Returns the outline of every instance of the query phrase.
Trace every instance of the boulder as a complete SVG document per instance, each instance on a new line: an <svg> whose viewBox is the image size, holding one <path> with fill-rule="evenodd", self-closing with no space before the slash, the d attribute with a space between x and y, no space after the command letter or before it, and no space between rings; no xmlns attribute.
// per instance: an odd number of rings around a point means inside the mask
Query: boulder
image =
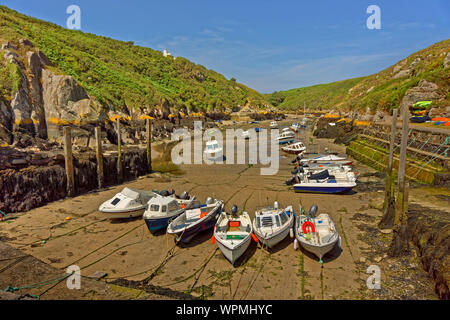
<svg viewBox="0 0 450 320"><path fill-rule="evenodd" d="M0 100L0 141L3 140L3 141L9 143L7 144L12 144L13 140L13 133L12 135L13 127L13 116L9 105L5 104L4 102Z"/></svg>
<svg viewBox="0 0 450 320"><path fill-rule="evenodd" d="M17 50L17 46L16 48L12 43L8 42L4 43L1 46L1 50L11 49L13 50Z"/></svg>
<svg viewBox="0 0 450 320"><path fill-rule="evenodd" d="M422 79L417 86L409 89L405 94L400 104L400 108L409 108L413 104L419 101L428 100L438 100L442 98L442 94L439 91L439 86L436 84Z"/></svg>
<svg viewBox="0 0 450 320"><path fill-rule="evenodd" d="M43 105L42 91L40 82L42 74L42 70L43 66L40 58L38 54L34 52L30 51L26 53L31 76L29 80L30 84L30 96L32 105L31 107L32 111L31 113L31 117L35 126L35 131L41 139L47 139L47 129L45 117L45 113Z"/></svg>
<svg viewBox="0 0 450 320"><path fill-rule="evenodd" d="M52 65L49 59L48 58L42 51L38 50L37 53L41 61L42 66L43 65L47 65L50 66Z"/></svg>
<svg viewBox="0 0 450 320"><path fill-rule="evenodd" d="M382 110L378 110L375 114L373 118L374 123L375 122L379 122L383 121L387 118L388 114L388 113Z"/></svg>
<svg viewBox="0 0 450 320"><path fill-rule="evenodd" d="M450 52L448 53L447 54L443 61L444 68L448 68L450 65Z"/></svg>
<svg viewBox="0 0 450 320"><path fill-rule="evenodd" d="M42 71L42 88L43 104L45 112L45 117L48 130L54 132L55 126L62 125L73 122L80 122L89 115L92 115L90 108L91 108L90 100L88 95L82 86L77 83L73 77L64 75L56 75L51 71L44 69Z"/></svg>
<svg viewBox="0 0 450 320"><path fill-rule="evenodd" d="M31 41L27 39L20 39L19 41L19 45L24 46L34 47L33 46L33 45Z"/></svg>

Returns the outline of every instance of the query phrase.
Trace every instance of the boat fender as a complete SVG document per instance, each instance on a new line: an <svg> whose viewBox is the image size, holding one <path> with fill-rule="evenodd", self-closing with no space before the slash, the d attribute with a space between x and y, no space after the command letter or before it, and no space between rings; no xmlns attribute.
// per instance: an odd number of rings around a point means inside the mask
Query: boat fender
<svg viewBox="0 0 450 320"><path fill-rule="evenodd" d="M215 239L214 234L211 239L212 244L215 244Z"/></svg>
<svg viewBox="0 0 450 320"><path fill-rule="evenodd" d="M310 232L315 232L315 228L313 223L311 221L307 221L302 224L302 230L304 234L306 234ZM307 228L309 225L309 230L307 230Z"/></svg>
<svg viewBox="0 0 450 320"><path fill-rule="evenodd" d="M298 246L298 242L296 238L294 241L294 250L297 250Z"/></svg>
<svg viewBox="0 0 450 320"><path fill-rule="evenodd" d="M290 237L293 238L294 237L294 233L293 228L290 228Z"/></svg>
<svg viewBox="0 0 450 320"><path fill-rule="evenodd" d="M258 242L258 238L252 233L251 235L253 239L257 244Z"/></svg>

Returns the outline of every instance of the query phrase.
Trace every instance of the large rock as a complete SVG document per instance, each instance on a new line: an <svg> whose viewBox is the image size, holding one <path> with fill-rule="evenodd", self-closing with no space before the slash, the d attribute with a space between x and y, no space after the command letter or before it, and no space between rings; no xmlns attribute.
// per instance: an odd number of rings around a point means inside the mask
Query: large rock
<svg viewBox="0 0 450 320"><path fill-rule="evenodd" d="M32 119L31 115L32 111L29 98L29 92L25 76L21 73L21 82L20 86L18 90L11 101L11 108L13 116L13 127L14 131L20 130L24 130L29 133L33 136L35 135L35 130Z"/></svg>
<svg viewBox="0 0 450 320"><path fill-rule="evenodd" d="M43 139L47 139L47 129L45 117L45 113L43 103L42 90L40 82L42 74L42 70L43 66L40 58L38 54L34 52L30 51L27 54L28 63L30 71L30 95L32 107L31 117L35 126L35 130L39 137Z"/></svg>
<svg viewBox="0 0 450 320"><path fill-rule="evenodd" d="M65 121L72 121L79 118L79 112L78 105L74 103L84 99L89 99L89 97L84 89L77 83L73 77L64 75L56 75L51 71L44 69L42 72L42 77L43 99L47 123L51 123L58 124Z"/></svg>
<svg viewBox="0 0 450 320"><path fill-rule="evenodd" d="M13 131L13 116L10 107L2 101L0 101L0 139L9 144L12 144L13 140L12 129Z"/></svg>
<svg viewBox="0 0 450 320"><path fill-rule="evenodd" d="M447 54L443 61L444 68L448 68L450 65L450 52L448 53Z"/></svg>
<svg viewBox="0 0 450 320"><path fill-rule="evenodd" d="M400 108L409 108L413 104L419 101L428 100L432 100L432 101L441 99L443 97L439 90L439 86L434 83L425 80L421 80L417 86L410 89L406 92L400 104Z"/></svg>

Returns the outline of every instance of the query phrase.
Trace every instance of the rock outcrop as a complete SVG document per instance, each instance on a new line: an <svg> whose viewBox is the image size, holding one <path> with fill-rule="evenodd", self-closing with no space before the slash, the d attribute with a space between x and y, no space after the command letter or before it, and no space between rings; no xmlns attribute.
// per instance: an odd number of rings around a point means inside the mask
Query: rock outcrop
<svg viewBox="0 0 450 320"><path fill-rule="evenodd" d="M401 109L406 108L408 109L411 105L419 101L428 100L432 100L434 101L443 98L442 92L440 93L438 84L433 83L425 80L421 80L417 86L410 89L406 92L401 102L400 107Z"/></svg>

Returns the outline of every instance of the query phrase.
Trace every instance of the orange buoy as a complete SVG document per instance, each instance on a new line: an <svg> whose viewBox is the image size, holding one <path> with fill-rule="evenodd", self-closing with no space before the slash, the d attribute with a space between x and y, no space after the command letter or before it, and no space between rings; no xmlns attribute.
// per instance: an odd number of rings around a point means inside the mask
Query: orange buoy
<svg viewBox="0 0 450 320"><path fill-rule="evenodd" d="M258 240L258 239L254 234L253 232L251 235L253 239L257 244Z"/></svg>
<svg viewBox="0 0 450 320"><path fill-rule="evenodd" d="M315 232L315 228L313 223L311 221L307 221L302 224L302 230L304 234L311 232ZM308 229L306 228L309 227Z"/></svg>
<svg viewBox="0 0 450 320"><path fill-rule="evenodd" d="M211 239L212 244L215 244L215 238L213 235Z"/></svg>
<svg viewBox="0 0 450 320"><path fill-rule="evenodd" d="M66 220L70 220L71 219L68 215L65 219Z"/></svg>

